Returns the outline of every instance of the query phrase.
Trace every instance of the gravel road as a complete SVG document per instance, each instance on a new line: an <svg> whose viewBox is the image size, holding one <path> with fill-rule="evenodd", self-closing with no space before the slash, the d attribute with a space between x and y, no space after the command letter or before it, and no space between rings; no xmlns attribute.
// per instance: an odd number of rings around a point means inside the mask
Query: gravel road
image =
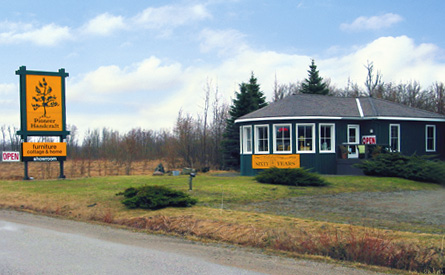
<svg viewBox="0 0 445 275"><path fill-rule="evenodd" d="M137 261L137 265L145 268L143 273L150 273L150 265L161 264L177 266L181 266L185 269L175 271L171 266L161 268L170 272L158 274L190 274L191 266L183 265L177 261L188 261L192 264L199 264L199 268L209 270L215 266L221 266L217 271L213 270L210 274L253 274L257 273L266 274L328 274L336 275L345 274L369 275L378 274L370 271L317 262L265 255L256 250L239 248L235 246L197 243L178 238L145 234L68 220L58 219L5 210L0 210L0 274L7 274L110 274L122 274L119 267L129 265L123 261L129 257L130 263L134 263L136 255L143 255L143 259ZM159 258L158 253L153 251L158 251L162 255L168 255L174 261L169 263L165 257ZM52 243L53 239L62 241L62 246ZM87 268L83 266L83 261L93 264ZM105 270L100 261L106 261ZM34 272L33 266L37 267L40 272ZM33 238L37 232L38 239ZM25 264L30 259L30 265ZM113 264L119 265L113 269ZM98 255L107 255L99 258Z"/></svg>
<svg viewBox="0 0 445 275"><path fill-rule="evenodd" d="M384 193L380 192L368 192L344 193L331 195L309 196L298 197L278 200L270 202L263 202L253 203L242 206L245 210L271 213L275 214L306 218L311 218L336 222L344 222L393 229L403 229L405 224L412 231L422 232L426 229L428 233L436 233L443 234L445 231L445 187L438 190L428 191L408 191L388 192Z"/></svg>

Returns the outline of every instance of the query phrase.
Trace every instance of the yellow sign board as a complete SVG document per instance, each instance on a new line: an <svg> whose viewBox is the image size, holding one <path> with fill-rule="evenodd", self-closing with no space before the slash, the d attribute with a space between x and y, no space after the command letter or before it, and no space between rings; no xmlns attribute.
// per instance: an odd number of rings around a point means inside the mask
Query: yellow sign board
<svg viewBox="0 0 445 275"><path fill-rule="evenodd" d="M300 168L300 155L298 154L294 154L290 155L252 155L252 168L255 169L265 169L274 167L279 168Z"/></svg>
<svg viewBox="0 0 445 275"><path fill-rule="evenodd" d="M63 131L63 121L62 98L62 76L36 75L28 74L26 77L26 99L27 131Z"/></svg>
<svg viewBox="0 0 445 275"><path fill-rule="evenodd" d="M22 156L25 157L66 157L67 153L67 148L66 143L39 143L25 142L23 143L22 144Z"/></svg>

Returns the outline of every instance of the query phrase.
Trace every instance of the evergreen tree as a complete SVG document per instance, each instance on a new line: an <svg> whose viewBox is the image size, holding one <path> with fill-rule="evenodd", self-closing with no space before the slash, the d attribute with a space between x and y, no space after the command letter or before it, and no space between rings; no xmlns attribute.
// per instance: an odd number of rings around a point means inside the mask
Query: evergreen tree
<svg viewBox="0 0 445 275"><path fill-rule="evenodd" d="M234 124L236 119L251 112L266 106L267 105L265 97L262 91L260 91L260 86L257 82L257 80L252 72L249 83L243 83L239 85L239 92L236 92L236 97L233 101L233 104L230 106L229 115L222 145L224 156L224 168L227 169L239 170L240 162L240 141L239 126Z"/></svg>
<svg viewBox="0 0 445 275"><path fill-rule="evenodd" d="M316 66L314 61L312 58L312 62L310 66L310 70L308 70L308 75L309 73L308 79L304 79L306 80L302 83L302 88L301 92L307 94L314 94L327 95L329 92L329 88L328 90L327 85L319 75L319 71L317 70L317 66Z"/></svg>

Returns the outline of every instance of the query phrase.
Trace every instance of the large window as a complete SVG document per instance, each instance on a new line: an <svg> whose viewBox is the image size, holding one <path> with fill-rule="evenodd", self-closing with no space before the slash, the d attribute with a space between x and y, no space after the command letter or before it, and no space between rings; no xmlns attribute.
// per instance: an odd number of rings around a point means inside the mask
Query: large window
<svg viewBox="0 0 445 275"><path fill-rule="evenodd" d="M297 153L314 153L315 151L314 139L315 129L315 124L298 124L296 125L297 129Z"/></svg>
<svg viewBox="0 0 445 275"><path fill-rule="evenodd" d="M322 153L334 153L335 151L335 125L333 124L319 124L319 152Z"/></svg>
<svg viewBox="0 0 445 275"><path fill-rule="evenodd" d="M267 125L256 125L255 128L255 153L260 154L264 154L269 153L269 133L268 135L269 130L269 126Z"/></svg>
<svg viewBox="0 0 445 275"><path fill-rule="evenodd" d="M290 153L292 152L291 143L291 125L289 124L278 124L274 125L274 153Z"/></svg>
<svg viewBox="0 0 445 275"><path fill-rule="evenodd" d="M244 154L251 154L252 152L252 127L250 126L244 126L242 127L241 136L241 153Z"/></svg>
<svg viewBox="0 0 445 275"><path fill-rule="evenodd" d="M434 125L426 125L426 151L429 152L435 152L436 150L436 126Z"/></svg>
<svg viewBox="0 0 445 275"><path fill-rule="evenodd" d="M398 124L390 124L389 138L390 144L390 150L393 152L400 152L400 125Z"/></svg>

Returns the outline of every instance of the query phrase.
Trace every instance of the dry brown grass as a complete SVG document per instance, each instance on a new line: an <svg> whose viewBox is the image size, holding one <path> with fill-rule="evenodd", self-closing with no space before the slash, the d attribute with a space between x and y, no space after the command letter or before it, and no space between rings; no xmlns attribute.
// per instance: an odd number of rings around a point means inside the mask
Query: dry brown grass
<svg viewBox="0 0 445 275"><path fill-rule="evenodd" d="M108 176L125 175L127 167L125 163L120 163L115 161L103 160L68 160L64 162L64 175L69 178L92 177ZM60 173L59 162L29 162L28 167L29 170L28 175L36 179L54 179L58 178ZM0 162L0 180L21 180L24 176L24 163L6 163ZM163 163L165 169L168 170L167 162L158 160L132 162L131 166L130 175L151 175L154 171L157 165L161 162Z"/></svg>
<svg viewBox="0 0 445 275"><path fill-rule="evenodd" d="M111 222L133 228L143 229L155 232L162 232L195 237L206 240L214 240L239 245L269 249L285 252L294 252L300 254L327 256L333 259L342 260L418 272L426 272L440 274L445 273L445 258L443 248L433 247L426 247L413 243L397 242L382 230L366 229L350 226L348 230L340 229L336 226L329 225L318 229L314 232L308 231L302 228L289 229L277 228L265 228L252 225L242 225L234 223L229 223L219 220L206 220L198 219L192 215L173 217L158 215L151 217L141 217L126 219L116 219Z"/></svg>
<svg viewBox="0 0 445 275"><path fill-rule="evenodd" d="M115 207L104 205L85 206L86 201L69 204L61 202L45 206L40 200L35 202L30 201L20 205L19 210L41 213L115 225L151 232L176 235L203 241L214 241L278 251L300 255L315 255L324 256L334 259L387 267L416 272L425 272L437 274L445 274L445 259L443 247L439 247L435 245L428 246L414 242L408 242L404 239L396 239L391 231L366 228L362 227L329 223L325 222L318 224L312 222L306 223L299 219L291 219L292 227L284 221L282 217L277 217L269 223L264 221L272 218L266 215L256 215L250 224L237 222L236 215L248 215L234 211L225 211L218 214L218 210L206 209L215 212L211 220L208 215L189 214L185 211L180 215L169 215L168 210L164 212L160 211L145 213L139 216L135 212L131 215L118 211ZM0 208L18 208L13 205L0 204ZM275 223L282 225L276 226Z"/></svg>

